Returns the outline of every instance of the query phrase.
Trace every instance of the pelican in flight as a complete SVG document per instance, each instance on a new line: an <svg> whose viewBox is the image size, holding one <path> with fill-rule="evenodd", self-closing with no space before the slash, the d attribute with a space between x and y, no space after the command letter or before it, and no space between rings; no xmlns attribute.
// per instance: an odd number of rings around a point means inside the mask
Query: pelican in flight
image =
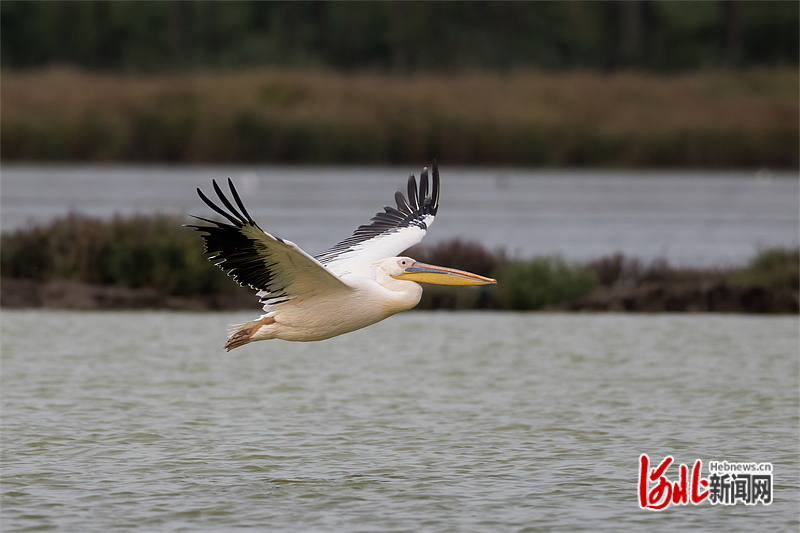
<svg viewBox="0 0 800 533"><path fill-rule="evenodd" d="M411 174L408 180L408 199L399 191L395 194L396 208L387 206L371 219L371 223L359 226L351 236L313 257L291 242L264 232L248 213L231 180L227 181L236 208L213 179L213 187L224 209L215 204L198 188L199 197L213 210L230 223L194 217L212 225L187 225L200 231L205 243L205 252L215 254L208 258L240 284L255 289L266 313L258 319L231 327L225 347L228 351L251 342L276 338L291 341L319 341L366 327L399 312L413 308L421 299L422 289L418 282L448 285L478 285L495 284L496 280L454 269L421 263L411 258L397 255L422 240L435 217L439 206L439 171L434 160L430 194L428 194L428 169L422 169L418 188L415 176Z"/></svg>

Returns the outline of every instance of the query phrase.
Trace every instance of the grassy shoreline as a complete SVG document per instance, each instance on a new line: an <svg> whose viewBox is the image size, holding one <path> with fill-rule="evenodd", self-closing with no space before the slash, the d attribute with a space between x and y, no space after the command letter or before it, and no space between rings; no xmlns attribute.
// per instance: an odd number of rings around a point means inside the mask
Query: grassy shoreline
<svg viewBox="0 0 800 533"><path fill-rule="evenodd" d="M745 167L797 168L799 134L798 70L790 68L707 72L666 76L632 71L605 75L583 71L563 73L528 71L399 77L372 73L341 74L332 72L264 69L180 75L134 76L93 73L60 67L21 72L4 71L0 94L0 151L3 161L98 161L212 163L300 162L313 163L395 163L438 158L451 164L501 164L550 166L639 167L659 166L732 168Z"/></svg>
<svg viewBox="0 0 800 533"><path fill-rule="evenodd" d="M122 217L104 220L74 214L40 225L3 233L0 239L0 274L3 278L0 305L9 307L219 309L259 308L251 290L239 287L203 256L201 241L196 232L180 226L186 221L165 215ZM479 244L457 240L409 249L408 254L421 261L453 267L497 278L498 286L473 289L427 286L419 309L573 310L614 311L708 311L778 313L797 313L800 283L800 250L764 249L746 267L731 269L700 269L672 268L664 259L648 264L616 254L583 264L571 263L558 257L510 258L501 250L491 252Z"/></svg>

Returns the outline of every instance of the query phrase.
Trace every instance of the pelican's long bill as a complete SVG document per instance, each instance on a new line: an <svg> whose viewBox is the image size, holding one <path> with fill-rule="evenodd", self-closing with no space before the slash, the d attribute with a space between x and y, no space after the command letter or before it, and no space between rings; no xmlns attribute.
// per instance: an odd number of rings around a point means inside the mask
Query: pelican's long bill
<svg viewBox="0 0 800 533"><path fill-rule="evenodd" d="M480 285L497 284L496 280L468 272L450 268L431 265L419 262L414 262L408 267L398 276L393 276L397 279L426 283L444 285Z"/></svg>

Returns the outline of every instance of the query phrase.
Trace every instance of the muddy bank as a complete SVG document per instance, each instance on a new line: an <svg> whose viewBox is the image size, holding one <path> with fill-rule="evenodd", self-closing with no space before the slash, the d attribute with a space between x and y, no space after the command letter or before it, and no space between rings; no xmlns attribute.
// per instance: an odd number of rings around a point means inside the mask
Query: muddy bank
<svg viewBox="0 0 800 533"><path fill-rule="evenodd" d="M229 294L219 294L188 296L169 296L154 288L130 288L118 286L96 285L70 280L54 280L43 282L21 278L3 278L0 282L0 306L6 308L40 308L74 310L120 310L161 309L199 311L216 310L261 309L252 291L239 291Z"/></svg>
<svg viewBox="0 0 800 533"><path fill-rule="evenodd" d="M568 311L651 312L712 312L745 313L794 314L800 309L798 292L787 287L769 287L757 285L733 285L722 282L647 282L635 287L617 287L599 286L587 295L552 307L549 309Z"/></svg>
<svg viewBox="0 0 800 533"><path fill-rule="evenodd" d="M768 287L756 285L743 286L731 285L724 282L650 282L632 288L599 286L586 296L545 308L552 311L627 312L716 312L739 313L795 314L800 311L800 299L797 291L783 287ZM200 295L189 297L169 296L153 288L132 288L88 284L70 280L39 281L15 278L3 278L0 287L0 306L7 308L40 308L74 310L158 309L199 311L218 310L259 310L259 305L252 292L244 289L231 294Z"/></svg>

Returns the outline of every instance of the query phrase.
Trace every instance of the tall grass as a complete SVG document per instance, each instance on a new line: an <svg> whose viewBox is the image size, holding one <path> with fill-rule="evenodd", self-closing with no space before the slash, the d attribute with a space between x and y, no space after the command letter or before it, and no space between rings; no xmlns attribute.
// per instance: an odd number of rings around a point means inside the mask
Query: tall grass
<svg viewBox="0 0 800 533"><path fill-rule="evenodd" d="M654 166L757 166L798 167L798 70L790 69L708 72L667 76L629 71L606 75L587 72L549 73L528 71L399 77L371 73L343 74L333 72L254 69L248 71L138 77L81 72L61 67L21 73L4 71L0 94L3 160L181 161L186 162L366 162L379 163L426 160L435 156L452 164L491 163L530 165Z"/></svg>

